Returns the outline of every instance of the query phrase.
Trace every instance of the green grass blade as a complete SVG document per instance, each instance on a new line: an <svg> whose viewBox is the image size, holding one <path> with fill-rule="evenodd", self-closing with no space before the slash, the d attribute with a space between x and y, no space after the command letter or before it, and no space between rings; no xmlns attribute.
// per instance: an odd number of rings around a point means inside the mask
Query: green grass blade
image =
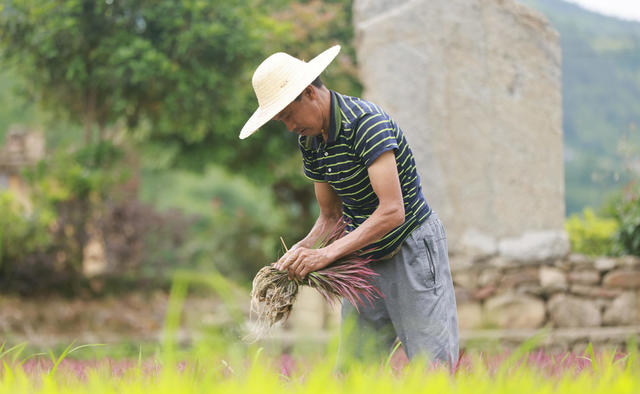
<svg viewBox="0 0 640 394"><path fill-rule="evenodd" d="M28 360L34 357L39 356L43 356L48 355L48 353L42 352L38 353L35 353L28 356L23 359L19 362L17 366L20 367Z"/></svg>
<svg viewBox="0 0 640 394"><path fill-rule="evenodd" d="M591 362L592 368L594 372L597 372L597 365L592 343L590 341L584 353L585 358L589 359Z"/></svg>
<svg viewBox="0 0 640 394"><path fill-rule="evenodd" d="M28 342L22 342L4 351L1 351L5 348L5 344L4 342L0 348L0 359L1 359L13 352L15 352L12 359L12 362L15 362L15 360L22 352L26 346Z"/></svg>
<svg viewBox="0 0 640 394"><path fill-rule="evenodd" d="M385 369L389 369L391 361L393 357L396 352L400 347L402 345L402 341L398 341L390 353L385 362Z"/></svg>
<svg viewBox="0 0 640 394"><path fill-rule="evenodd" d="M499 374L504 374L515 366L517 362L530 353L534 349L549 335L550 329L549 327L546 327L541 330L537 332L525 341L512 353L509 356L502 364L499 370Z"/></svg>
<svg viewBox="0 0 640 394"><path fill-rule="evenodd" d="M67 354L67 355L72 353L76 351L84 348L97 347L106 346L106 344L102 344L98 343L96 344L88 344L80 345L70 350Z"/></svg>
<svg viewBox="0 0 640 394"><path fill-rule="evenodd" d="M626 372L630 373L629 372L637 370L638 358L638 343L637 338L634 334L628 338L627 343L627 348L628 358L626 366Z"/></svg>
<svg viewBox="0 0 640 394"><path fill-rule="evenodd" d="M138 359L137 366L138 373L141 373L142 371L142 345L139 345Z"/></svg>
<svg viewBox="0 0 640 394"><path fill-rule="evenodd" d="M54 363L51 370L49 371L49 375L53 375L62 361L70 352L75 341L73 341L61 354L57 359L55 357L51 351L50 352L50 356L51 356Z"/></svg>

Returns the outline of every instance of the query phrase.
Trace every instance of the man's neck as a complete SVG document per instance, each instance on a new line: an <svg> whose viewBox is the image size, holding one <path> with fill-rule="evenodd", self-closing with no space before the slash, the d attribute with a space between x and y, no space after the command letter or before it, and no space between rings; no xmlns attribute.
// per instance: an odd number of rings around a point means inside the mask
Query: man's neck
<svg viewBox="0 0 640 394"><path fill-rule="evenodd" d="M321 104L322 115L323 123L321 132L324 142L326 143L328 139L330 125L331 123L330 115L331 117L331 94L329 90L324 86L320 87L322 88L318 88L318 96L320 100Z"/></svg>

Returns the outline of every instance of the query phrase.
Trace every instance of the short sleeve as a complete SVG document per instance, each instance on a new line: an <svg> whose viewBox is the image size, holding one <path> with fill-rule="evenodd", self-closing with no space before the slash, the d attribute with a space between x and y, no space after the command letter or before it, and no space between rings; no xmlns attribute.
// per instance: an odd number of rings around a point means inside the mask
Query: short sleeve
<svg viewBox="0 0 640 394"><path fill-rule="evenodd" d="M386 151L398 148L398 142L396 136L396 127L393 121L387 115L378 113L365 115L360 121L356 129L354 149L355 153L360 157L368 168L375 160L379 156Z"/></svg>
<svg viewBox="0 0 640 394"><path fill-rule="evenodd" d="M317 165L317 161L313 152L305 147L306 140L303 140L303 136L298 139L298 146L302 154L303 168L303 172L306 177L311 180L315 182L326 182L324 175L318 170Z"/></svg>

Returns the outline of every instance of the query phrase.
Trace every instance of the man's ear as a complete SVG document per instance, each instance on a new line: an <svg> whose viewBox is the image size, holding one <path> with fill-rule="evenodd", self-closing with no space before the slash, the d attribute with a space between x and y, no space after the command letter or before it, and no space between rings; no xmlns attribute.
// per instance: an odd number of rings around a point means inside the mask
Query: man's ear
<svg viewBox="0 0 640 394"><path fill-rule="evenodd" d="M307 97L311 99L315 98L316 94L316 92L313 85L308 85L303 92L303 94L307 95Z"/></svg>

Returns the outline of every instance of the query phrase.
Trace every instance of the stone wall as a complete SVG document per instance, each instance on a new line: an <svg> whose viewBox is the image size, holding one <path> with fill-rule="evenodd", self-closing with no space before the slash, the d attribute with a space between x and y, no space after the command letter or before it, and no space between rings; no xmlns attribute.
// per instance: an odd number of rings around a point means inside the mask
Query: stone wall
<svg viewBox="0 0 640 394"><path fill-rule="evenodd" d="M425 196L444 221L448 231L451 250L458 251L476 234L483 234L499 243L505 238L519 239L533 232L545 231L553 244L553 234L562 236L564 221L564 180L562 145L561 53L558 35L542 15L512 0L354 0L354 21L359 74L365 88L363 96L381 105L401 126L415 154Z"/></svg>
<svg viewBox="0 0 640 394"><path fill-rule="evenodd" d="M452 258L452 268L459 314L460 329L534 329L546 326L554 328L590 328L640 325L640 258L631 256L616 258L589 258L581 255L573 254L563 259L549 262L527 263L497 257L470 264Z"/></svg>

